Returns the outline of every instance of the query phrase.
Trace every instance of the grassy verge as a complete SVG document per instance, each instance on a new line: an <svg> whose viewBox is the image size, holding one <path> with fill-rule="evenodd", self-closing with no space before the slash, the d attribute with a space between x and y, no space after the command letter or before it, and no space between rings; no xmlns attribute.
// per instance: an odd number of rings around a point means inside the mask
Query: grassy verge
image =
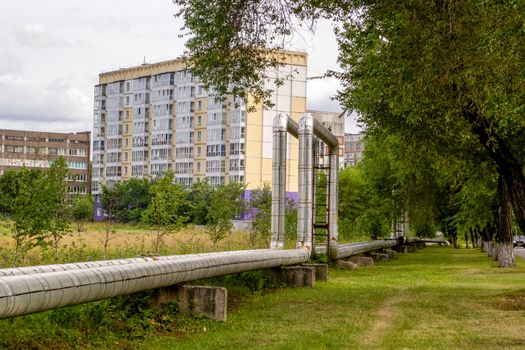
<svg viewBox="0 0 525 350"><path fill-rule="evenodd" d="M0 348L71 349L214 349L222 348L305 349L525 349L523 321L525 314L524 260L517 258L519 267L503 270L478 250L473 250L432 247L410 254L403 254L390 261L378 263L374 268L363 268L353 272L344 270L330 269L328 282L317 284L316 289L298 288L249 291L260 287L257 273L221 280L227 284L230 293L228 322L223 324L203 319L189 319L178 314L176 305L169 304L160 309L154 310L148 307L149 292L130 297L121 297L33 315L0 321Z"/></svg>
<svg viewBox="0 0 525 350"><path fill-rule="evenodd" d="M330 269L329 282L319 283L315 289L298 288L281 290L265 295L251 295L241 308L229 313L229 321L225 324L202 321L196 333L183 333L177 337L153 337L139 347L146 349L203 349L234 348L293 349L525 349L523 321L525 314L525 267L501 270L478 250L456 250L438 247L421 250L417 253L398 256L395 260L378 264L373 268L364 268L354 272Z"/></svg>

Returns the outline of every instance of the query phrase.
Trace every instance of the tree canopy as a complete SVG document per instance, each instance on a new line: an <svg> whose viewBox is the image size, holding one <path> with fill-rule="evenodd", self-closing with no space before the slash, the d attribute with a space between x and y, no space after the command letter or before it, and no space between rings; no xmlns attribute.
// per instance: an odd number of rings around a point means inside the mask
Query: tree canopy
<svg viewBox="0 0 525 350"><path fill-rule="evenodd" d="M205 83L221 87L218 91L236 93L242 88L244 95L268 96L263 84L268 67L275 66L274 55L268 55L268 50L283 49L287 38L302 25L311 28L317 19L326 18L333 21L339 45L339 62L343 70L336 74L344 85L337 97L345 109L359 112L367 132L384 136L395 135L412 151L421 150L439 159L445 166L433 167L430 156L416 158L424 161L419 170L429 169L428 174L414 173L414 181L433 179L441 192L457 199L463 183L476 171L486 171L484 183L491 184L487 179L496 177L501 184L496 189L500 211L512 215L504 209L506 200L511 203L517 223L525 232L525 178L523 174L525 122L525 32L522 27L525 20L525 3L517 0L506 1L484 0L463 1L443 0L412 0L404 1L386 0L334 1L302 0L298 1L272 0L214 1L203 4L201 0L173 0L181 8L180 15L184 18L188 36L188 56L196 68L195 72ZM502 225L499 234L502 241L511 242L510 231ZM439 170L439 176L429 176Z"/></svg>

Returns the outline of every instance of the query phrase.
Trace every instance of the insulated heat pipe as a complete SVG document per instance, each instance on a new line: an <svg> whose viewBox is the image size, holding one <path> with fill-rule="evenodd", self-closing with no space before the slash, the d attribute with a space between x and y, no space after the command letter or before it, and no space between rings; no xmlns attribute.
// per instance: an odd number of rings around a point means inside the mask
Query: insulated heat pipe
<svg viewBox="0 0 525 350"><path fill-rule="evenodd" d="M248 271L303 263L309 259L310 255L306 249L282 250L265 250L260 250L229 252L179 256L175 259L163 259L119 265L110 265L53 272L38 273L0 277L0 318L4 318L27 314L98 300L201 279Z"/></svg>

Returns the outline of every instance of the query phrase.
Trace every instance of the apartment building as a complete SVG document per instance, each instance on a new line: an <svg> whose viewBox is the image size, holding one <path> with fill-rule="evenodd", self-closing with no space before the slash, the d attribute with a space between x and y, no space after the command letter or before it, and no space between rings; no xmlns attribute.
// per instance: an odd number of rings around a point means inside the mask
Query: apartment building
<svg viewBox="0 0 525 350"><path fill-rule="evenodd" d="M345 167L350 166L352 167L362 160L364 149L364 141L363 143L364 134L360 133L356 134L346 133L344 137L345 141L344 144L345 150L344 155L345 153L344 163Z"/></svg>
<svg viewBox="0 0 525 350"><path fill-rule="evenodd" d="M10 169L14 169L23 167L36 168L48 168L52 162L60 157L65 159L69 167L68 186L68 190L69 194L83 194L90 193L90 138L91 132L65 133L59 133L30 131L8 130L0 129L0 175Z"/></svg>
<svg viewBox="0 0 525 350"><path fill-rule="evenodd" d="M184 61L179 59L121 69L99 74L99 84L95 86L93 141L93 193L98 194L101 182L109 185L133 177L159 177L168 169L174 169L176 181L186 187L201 181L216 185L231 181L246 183L248 190L260 187L265 182L271 183L272 133L273 118L280 112L287 113L297 120L306 109L306 78L307 56L304 52L280 52L284 66L268 72L267 86L276 90L271 97L274 107L270 110L264 110L250 98L247 103L227 96L217 96L213 90L209 91L194 77ZM287 186L290 192L297 192L297 140L290 139L290 166ZM275 79L281 79L284 83L276 88Z"/></svg>
<svg viewBox="0 0 525 350"><path fill-rule="evenodd" d="M344 162L344 153L345 127L344 125L345 117L343 112L327 112L311 110L306 111L312 114L314 118L320 122L324 126L332 132L337 138L339 142L339 166L343 168ZM323 142L319 142L318 148L319 152L319 163L322 165L327 165L329 162L329 150Z"/></svg>

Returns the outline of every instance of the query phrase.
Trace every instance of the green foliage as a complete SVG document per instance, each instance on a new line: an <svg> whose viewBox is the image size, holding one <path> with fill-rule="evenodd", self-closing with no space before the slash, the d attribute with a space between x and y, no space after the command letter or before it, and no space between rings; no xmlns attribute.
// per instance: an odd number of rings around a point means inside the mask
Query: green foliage
<svg viewBox="0 0 525 350"><path fill-rule="evenodd" d="M12 264L17 265L23 262L28 251L37 246L45 249L51 246L57 251L61 239L70 229L68 207L66 203L67 184L65 180L68 172L66 162L60 157L45 171L24 168L14 171L6 172L0 181L3 190L1 199L3 203L2 207L9 215L13 222L11 235L15 241L15 249Z"/></svg>
<svg viewBox="0 0 525 350"><path fill-rule="evenodd" d="M116 185L114 186L108 186L104 184L101 184L100 199L101 204L104 209L105 215L108 222L112 222L116 221L116 215L120 192L117 189Z"/></svg>
<svg viewBox="0 0 525 350"><path fill-rule="evenodd" d="M186 211L190 221L191 222L198 225L205 225L207 221L207 215L208 215L210 199L213 192L213 187L205 181L194 184L188 196L187 207Z"/></svg>
<svg viewBox="0 0 525 350"><path fill-rule="evenodd" d="M265 288L270 287L268 278L268 274L266 270L258 270L254 271L243 272L238 274L228 275L218 279L219 285L229 287L229 288L233 287L237 288L242 287L246 287L252 292L256 292L261 291Z"/></svg>
<svg viewBox="0 0 525 350"><path fill-rule="evenodd" d="M151 199L151 194L149 190L151 185L148 179L131 178L131 179L119 182L110 187L103 185L100 197L103 208L105 208L106 214L112 216L108 219L112 221L138 223L141 219L142 213L146 208Z"/></svg>
<svg viewBox="0 0 525 350"><path fill-rule="evenodd" d="M375 188L375 184L369 173L365 174L364 168L359 167L353 168L345 168L340 172L339 181L339 235L341 240L355 241L365 236L376 238L383 236L388 236L390 232L391 203L388 194L385 198L379 189ZM371 157L368 161L375 164Z"/></svg>
<svg viewBox="0 0 525 350"><path fill-rule="evenodd" d="M12 265L16 266L23 261L28 251L44 240L46 228L47 215L42 204L41 192L43 179L43 173L38 170L24 168L7 172L2 178L9 187L9 191L2 192L4 203L10 203L3 206L10 212L10 216L13 221L11 236L15 239L15 251L12 260Z"/></svg>
<svg viewBox="0 0 525 350"><path fill-rule="evenodd" d="M468 203L450 203L454 200L468 199L467 194L457 196L480 169L489 172L481 182L489 184L495 173L502 176L513 206L516 221L525 231L525 177L523 173L525 132L524 110L525 44L523 26L525 18L525 2L478 1L442 2L421 0L405 1L300 1L290 2L250 0L231 2L194 0L176 0L188 32L188 55L196 66L195 73L209 85L216 85L221 95L231 92L227 87L234 86L243 91L232 91L242 96L252 93L261 100L270 93L263 89L270 67L276 65L276 55L267 55L266 47L271 49L280 48L301 22L312 26L320 18L327 18L335 23L342 72L326 74L338 77L343 85L338 98L345 109L360 112L362 123L378 144L385 138L389 149L386 155L376 154L379 160L374 171L385 180L384 186L374 179L370 199L381 208L367 225L369 231L383 231L386 226L380 216L388 209L390 220L408 212L413 232L423 235L431 234L441 221L462 225L477 223L474 218L465 218L481 210L485 215L488 205L470 211ZM345 216L340 224L352 230L358 225L354 219ZM394 172L390 177L386 170Z"/></svg>
<svg viewBox="0 0 525 350"><path fill-rule="evenodd" d="M56 254L58 253L59 243L63 236L70 231L70 225L69 218L70 214L66 199L67 191L67 184L66 180L68 172L67 163L61 156L51 164L50 168L46 171L44 179L44 187L42 191L46 199L45 204L49 218L47 239L50 239Z"/></svg>
<svg viewBox="0 0 525 350"><path fill-rule="evenodd" d="M94 349L107 348L128 349L135 348L148 334L168 332L182 328L178 325L180 317L177 305L173 303L164 304L159 307L151 307L151 291L59 309L42 313L0 321L3 331L0 335L0 347L14 349L81 349L90 348Z"/></svg>
<svg viewBox="0 0 525 350"><path fill-rule="evenodd" d="M141 219L142 213L146 208L151 199L151 193L150 188L151 184L148 179L131 178L131 179L125 181L119 182L116 186L117 195L119 199L116 204L115 211L116 220L120 222L127 222L138 223Z"/></svg>
<svg viewBox="0 0 525 350"><path fill-rule="evenodd" d="M71 216L77 223L77 231L80 232L84 229L84 222L93 220L94 212L94 201L93 196L89 195L82 195L74 198L71 204Z"/></svg>
<svg viewBox="0 0 525 350"><path fill-rule="evenodd" d="M279 39L281 35L289 34L292 28L292 24L289 18L282 16L284 12L295 10L302 14L303 1L282 3L269 0L261 1L252 1L248 7L241 1L174 0L174 4L182 9L178 15L184 19L186 29L188 29L189 38L186 44L188 51L186 58L192 66L192 72L200 77L207 87L212 86L219 96L223 96L231 94L242 97L246 101L249 93L257 103L262 102L267 106L271 105L269 92L264 89L265 78L271 77L270 72L275 70L280 59L279 54L270 52L267 47L274 49L282 47L282 43ZM280 76L274 88L281 84L286 77ZM280 23L274 24L275 20Z"/></svg>
<svg viewBox="0 0 525 350"><path fill-rule="evenodd" d="M15 169L10 169L4 172L2 176L0 176L0 213L4 216L8 216L12 215L15 209L14 206L14 199L18 194L20 190L21 182L20 182L22 178L27 178L28 181L30 177L31 178L37 178L41 173L37 170L24 168L19 170ZM20 173L23 171L25 173Z"/></svg>
<svg viewBox="0 0 525 350"><path fill-rule="evenodd" d="M142 222L154 227L156 231L156 237L154 247L154 251L158 254L163 244L164 237L170 234L177 232L187 221L187 217L179 215L180 209L185 204L187 192L179 185L173 183L175 174L171 171L167 171L163 177L155 182L150 188L151 201L146 209L142 214Z"/></svg>
<svg viewBox="0 0 525 350"><path fill-rule="evenodd" d="M231 182L231 183L219 185L215 188L210 197L209 209L207 217L206 231L213 243L215 247L219 241L225 238L232 231L233 227L232 219L240 214L244 204L241 196L246 186L236 182Z"/></svg>
<svg viewBox="0 0 525 350"><path fill-rule="evenodd" d="M292 198L288 198L286 203L285 218L285 232L286 238L291 240L295 240L297 236L297 204Z"/></svg>
<svg viewBox="0 0 525 350"><path fill-rule="evenodd" d="M487 171L487 178L480 182L489 183L496 173L506 178L518 223L525 228L523 192L525 181L522 169L524 124L516 119L516 110L522 110L524 91L516 87L523 84L523 75L515 73L525 71L522 54L524 48L523 33L516 23L523 23L523 4L514 7L504 3L479 1L440 5L430 1L368 3L364 1L361 12L338 32L341 50L340 57L346 83L340 98L347 108L360 111L362 120L371 130L384 136L394 134L403 138L409 159L420 160L418 171L400 172L407 185L409 181L420 190L402 194L409 205L420 201L410 195L417 193L430 204L408 208L419 221L410 223L418 234L432 231L433 222L440 221L450 223L475 223L475 218L467 219L474 211L463 212L469 205L436 204L436 194L449 198L469 200L466 196L455 196L471 178L480 178L476 172ZM462 212L454 222L458 210ZM446 215L435 220L441 213Z"/></svg>
<svg viewBox="0 0 525 350"><path fill-rule="evenodd" d="M250 233L250 241L253 247L259 238L265 241L266 245L269 245L271 225L271 216L272 196L270 184L265 183L262 188L252 190L249 201L247 204L247 212L251 218Z"/></svg>

